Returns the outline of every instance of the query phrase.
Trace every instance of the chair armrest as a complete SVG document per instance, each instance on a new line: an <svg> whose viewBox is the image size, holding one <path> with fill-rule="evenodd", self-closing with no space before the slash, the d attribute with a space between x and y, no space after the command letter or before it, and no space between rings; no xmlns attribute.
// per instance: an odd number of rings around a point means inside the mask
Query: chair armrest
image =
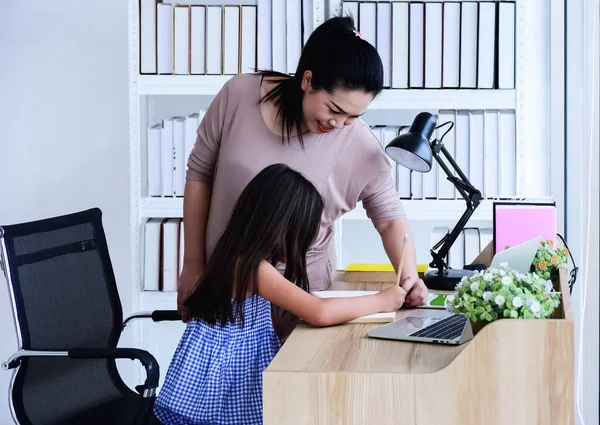
<svg viewBox="0 0 600 425"><path fill-rule="evenodd" d="M125 328L128 323L136 319L140 319L151 318L154 322L167 321L181 321L181 317L177 310L156 310L149 312L141 312L133 314L127 317L123 323L123 328Z"/></svg>
<svg viewBox="0 0 600 425"><path fill-rule="evenodd" d="M98 359L103 358L118 359L127 358L133 360L140 360L146 371L146 380L143 387L146 391L151 390L153 396L159 382L159 366L153 355L144 350L133 348L82 348L78 347L68 350L68 356L73 359ZM145 391L143 396L147 396Z"/></svg>
<svg viewBox="0 0 600 425"><path fill-rule="evenodd" d="M100 359L104 358L117 359L127 358L133 360L140 360L146 371L146 380L143 386L144 392L143 397L149 397L154 396L159 382L159 366L153 355L144 350L129 348L84 348L76 347L66 351L34 350L22 350L14 354L5 362L1 366L3 370L7 370L18 367L22 358L37 357L68 357L72 359Z"/></svg>

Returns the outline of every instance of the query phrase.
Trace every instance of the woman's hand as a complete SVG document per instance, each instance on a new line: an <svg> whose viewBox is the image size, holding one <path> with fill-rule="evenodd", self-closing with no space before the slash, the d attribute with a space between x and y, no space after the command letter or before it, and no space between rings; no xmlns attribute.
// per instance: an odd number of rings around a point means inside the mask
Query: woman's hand
<svg viewBox="0 0 600 425"><path fill-rule="evenodd" d="M423 281L417 276L409 276L402 281L400 286L406 291L406 305L410 307L417 307L424 304L428 297L428 289L425 285Z"/></svg>
<svg viewBox="0 0 600 425"><path fill-rule="evenodd" d="M194 271L184 266L178 282L177 291L177 310L181 317L183 322L186 323L191 319L188 309L182 304L185 300L194 289L200 278L202 273L198 270Z"/></svg>
<svg viewBox="0 0 600 425"><path fill-rule="evenodd" d="M386 312L391 312L399 310L405 302L406 292L402 287L393 285L393 287L383 290L376 295L380 298L382 307L381 311Z"/></svg>

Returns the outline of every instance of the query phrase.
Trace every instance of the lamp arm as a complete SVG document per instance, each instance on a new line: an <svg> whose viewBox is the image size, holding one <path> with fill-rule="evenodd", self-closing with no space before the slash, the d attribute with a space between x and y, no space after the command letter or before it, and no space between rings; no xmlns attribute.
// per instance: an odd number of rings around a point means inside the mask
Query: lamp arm
<svg viewBox="0 0 600 425"><path fill-rule="evenodd" d="M431 250L433 260L430 264L431 267L436 267L441 275L446 267L445 259L451 247L467 223L474 211L482 201L481 192L473 186L449 153L441 141L435 140L431 142L432 153L439 165L446 174L449 181L453 184L467 204L467 208L451 232L442 238ZM459 177L455 177L452 172L442 159L442 155L448 161ZM441 248L436 252L437 248Z"/></svg>

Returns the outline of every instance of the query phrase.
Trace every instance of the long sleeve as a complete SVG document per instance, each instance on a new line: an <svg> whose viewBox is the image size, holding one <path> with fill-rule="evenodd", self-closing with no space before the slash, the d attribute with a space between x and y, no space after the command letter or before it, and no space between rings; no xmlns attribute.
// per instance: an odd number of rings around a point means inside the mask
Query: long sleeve
<svg viewBox="0 0 600 425"><path fill-rule="evenodd" d="M197 131L197 139L195 144L188 159L188 167L186 179L192 181L197 181L208 184L212 186L214 171L221 143L228 100L229 83L226 83L213 100L210 105Z"/></svg>
<svg viewBox="0 0 600 425"><path fill-rule="evenodd" d="M391 167L383 151L375 140L377 144L375 149L370 150L366 153L366 157L362 164L363 173L366 178L366 183L359 196L359 201L362 201L368 217L370 218L375 226L390 221L397 219L403 219L407 218L406 213L395 187L394 182L391 176ZM370 133L371 137L375 138L374 134ZM369 145L373 146L375 144L371 143Z"/></svg>

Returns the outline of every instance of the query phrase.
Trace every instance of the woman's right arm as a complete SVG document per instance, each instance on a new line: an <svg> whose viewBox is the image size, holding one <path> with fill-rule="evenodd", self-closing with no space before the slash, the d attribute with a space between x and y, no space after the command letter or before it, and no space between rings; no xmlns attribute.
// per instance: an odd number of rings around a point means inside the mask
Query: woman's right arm
<svg viewBox="0 0 600 425"><path fill-rule="evenodd" d="M406 293L400 286L393 286L374 295L369 295L354 297L328 298L321 298L306 292L282 276L273 266L266 262L262 262L258 269L257 281L258 285L258 294L270 302L290 312L315 326L328 326L347 322L354 319L374 313L397 311L402 307Z"/></svg>
<svg viewBox="0 0 600 425"><path fill-rule="evenodd" d="M197 131L197 140L188 159L188 168L184 193L183 210L184 232L184 263L177 287L177 309L185 323L190 319L188 310L183 306L183 301L193 290L202 275L206 262L205 245L207 224L210 208L210 203L213 185L214 171L220 149L228 101L228 81L211 103Z"/></svg>
<svg viewBox="0 0 600 425"><path fill-rule="evenodd" d="M202 275L206 263L205 248L205 239L209 208L210 208L211 188L208 184L197 181L187 181L185 185L183 208L184 228L184 262L182 272L178 282L177 307L183 321L186 322L190 319L188 311L183 306L183 301L192 291Z"/></svg>

